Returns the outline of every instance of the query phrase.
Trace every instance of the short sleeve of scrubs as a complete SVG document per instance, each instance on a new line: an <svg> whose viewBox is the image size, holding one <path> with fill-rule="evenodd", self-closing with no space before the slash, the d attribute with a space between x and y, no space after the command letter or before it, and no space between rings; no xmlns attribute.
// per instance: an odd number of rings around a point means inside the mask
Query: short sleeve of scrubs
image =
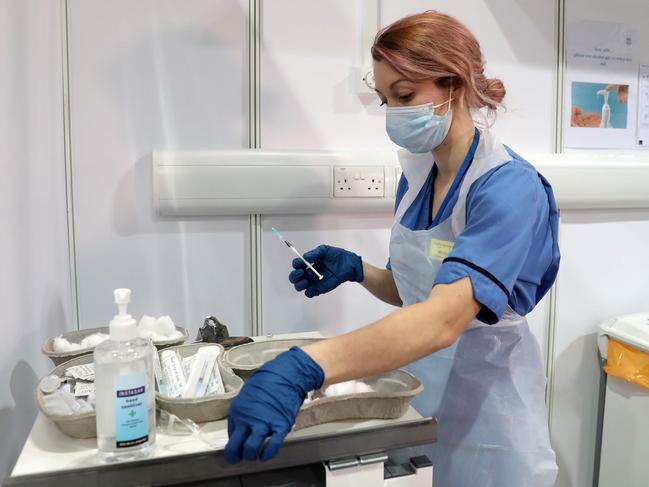
<svg viewBox="0 0 649 487"><path fill-rule="evenodd" d="M475 299L483 306L477 319L490 324L498 322L508 303L520 314L528 313L537 302L538 290L555 262L558 257L550 223L550 203L542 181L535 169L528 163L516 159L492 170L474 182L467 196L467 215L466 226L457 239L451 252L442 265L434 284L447 284L468 276L471 280Z"/></svg>

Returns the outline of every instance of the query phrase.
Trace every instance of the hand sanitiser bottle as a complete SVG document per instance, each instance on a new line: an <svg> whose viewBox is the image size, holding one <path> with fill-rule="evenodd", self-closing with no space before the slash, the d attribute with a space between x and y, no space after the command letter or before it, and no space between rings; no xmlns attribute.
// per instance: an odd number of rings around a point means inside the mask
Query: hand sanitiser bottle
<svg viewBox="0 0 649 487"><path fill-rule="evenodd" d="M597 96L602 95L604 98L604 102L602 107L601 116L600 128L611 128L611 121L610 123L611 115L611 110L610 106L608 102L609 91L605 90L601 90L597 92Z"/></svg>
<svg viewBox="0 0 649 487"><path fill-rule="evenodd" d="M155 442L155 394L153 368L153 350L148 340L138 337L136 321L126 312L131 293L130 289L116 289L114 295L119 311L110 323L109 339L96 346L94 354L97 439L100 456L107 461L143 458L149 455Z"/></svg>

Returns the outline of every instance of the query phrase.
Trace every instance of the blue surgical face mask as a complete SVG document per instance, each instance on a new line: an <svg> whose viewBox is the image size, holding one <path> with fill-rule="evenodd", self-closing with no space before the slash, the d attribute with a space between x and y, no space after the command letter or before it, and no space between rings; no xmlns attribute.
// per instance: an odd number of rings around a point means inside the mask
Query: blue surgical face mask
<svg viewBox="0 0 649 487"><path fill-rule="evenodd" d="M423 153L430 152L441 144L446 137L451 126L452 114L450 103L453 99L450 92L448 101L435 105L431 103L416 106L398 107L388 107L386 111L386 131L393 142L413 153ZM435 115L434 110L448 103L449 107L444 115Z"/></svg>

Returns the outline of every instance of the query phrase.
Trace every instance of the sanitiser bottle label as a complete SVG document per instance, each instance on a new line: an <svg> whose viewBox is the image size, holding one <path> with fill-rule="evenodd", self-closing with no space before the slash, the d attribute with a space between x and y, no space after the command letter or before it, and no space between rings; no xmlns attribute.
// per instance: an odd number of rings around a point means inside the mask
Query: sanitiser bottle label
<svg viewBox="0 0 649 487"><path fill-rule="evenodd" d="M142 372L132 374L120 375L114 378L115 406L115 439L117 448L127 448L148 442L148 419L146 377Z"/></svg>

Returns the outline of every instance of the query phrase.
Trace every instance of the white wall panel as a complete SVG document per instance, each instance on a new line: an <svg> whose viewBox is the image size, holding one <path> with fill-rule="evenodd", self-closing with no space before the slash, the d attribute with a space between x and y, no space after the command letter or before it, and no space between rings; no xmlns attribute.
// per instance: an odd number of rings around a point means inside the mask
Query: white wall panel
<svg viewBox="0 0 649 487"><path fill-rule="evenodd" d="M578 487L592 484L599 383L599 370L597 361L596 334L600 323L610 317L629 313L649 311L649 254L646 249L649 238L649 211L575 211L562 213L561 241L563 257L558 282L557 309L553 372L554 378L551 406L551 438L557 454L560 471L557 487Z"/></svg>
<svg viewBox="0 0 649 487"><path fill-rule="evenodd" d="M4 479L10 472L36 415L33 392L39 378L53 366L40 352L40 347L47 338L73 328L67 240L65 172L63 134L60 3L34 0L0 0L0 135L0 221L3 225L0 240L0 307L2 311L3 349L0 360L0 479Z"/></svg>
<svg viewBox="0 0 649 487"><path fill-rule="evenodd" d="M130 1L72 0L70 4L72 157L81 327L106 323L114 313L111 290L116 287L132 287L134 316L168 314L195 332L205 315L212 312L229 326L234 334L244 333L249 325L249 299L248 217L177 220L159 218L153 213L150 152L154 149L241 148L247 146L247 4L244 0Z"/></svg>
<svg viewBox="0 0 649 487"><path fill-rule="evenodd" d="M286 239L303 253L322 243L345 248L362 256L364 260L376 266L383 266L387 262L388 254L390 217L374 216L342 217L341 216L316 216L266 217L263 221L263 253L264 259L263 276L264 328L267 333L319 330L324 334L332 336L358 328L384 316L395 308L378 300L357 283L346 283L332 292L313 298L306 298L303 292L297 293L287 278L292 269L291 263L295 255L271 233L271 227L277 227Z"/></svg>
<svg viewBox="0 0 649 487"><path fill-rule="evenodd" d="M361 38L361 1L340 0L324 2L312 0L276 0L263 4L262 83L262 146L266 149L287 149L394 148L384 130L384 112L374 94L356 94L352 69L358 63ZM291 269L292 253L270 233L271 225L279 228L288 240L304 252L322 243L339 246L355 252L374 265L381 266L387 262L391 217L389 213L369 217L360 215L301 217L265 217L263 227L263 280L264 330L272 333L318 329L324 333L333 335L359 327L383 316L393 308L380 302L357 284L346 284L329 294L310 299L294 290L287 277Z"/></svg>
<svg viewBox="0 0 649 487"><path fill-rule="evenodd" d="M394 148L384 130L384 110L374 94L357 94L351 69L360 62L361 24L361 0L339 0L323 2L315 0L276 0L263 4L262 89L262 142L264 148L313 148Z"/></svg>

